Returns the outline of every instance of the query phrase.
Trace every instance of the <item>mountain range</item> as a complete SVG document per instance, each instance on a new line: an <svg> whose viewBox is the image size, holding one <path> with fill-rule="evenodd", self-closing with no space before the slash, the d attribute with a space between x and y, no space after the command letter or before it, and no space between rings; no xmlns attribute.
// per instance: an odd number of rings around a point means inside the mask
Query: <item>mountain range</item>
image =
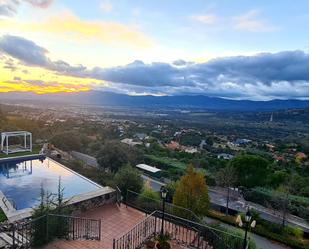
<svg viewBox="0 0 309 249"><path fill-rule="evenodd" d="M300 108L309 108L309 100L294 100L296 99L284 100L256 101L248 100L234 100L215 97L211 97L203 95L188 95L166 96L153 96L149 95L143 96L134 96L109 92L95 91L86 91L88 92L70 93L36 94L29 92L22 92L0 93L0 101L3 102L7 100L11 101L32 101L37 102L39 101L68 104L76 104L121 107L159 108L201 108L210 110L227 111L267 111Z"/></svg>

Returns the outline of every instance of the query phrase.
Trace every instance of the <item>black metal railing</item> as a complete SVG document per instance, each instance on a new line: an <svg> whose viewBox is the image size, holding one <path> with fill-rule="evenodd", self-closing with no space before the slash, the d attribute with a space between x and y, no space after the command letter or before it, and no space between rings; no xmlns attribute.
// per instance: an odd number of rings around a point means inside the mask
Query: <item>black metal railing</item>
<svg viewBox="0 0 309 249"><path fill-rule="evenodd" d="M157 210L161 210L162 208L162 200L156 200L130 190L127 191L127 192L125 201L126 205L133 207L142 211L149 214ZM166 202L165 205L165 209L167 213L184 218L185 218L192 221L201 223L202 219L193 212L190 210L180 206L175 205L171 203Z"/></svg>
<svg viewBox="0 0 309 249"><path fill-rule="evenodd" d="M133 227L130 231L118 238L113 240L113 249L131 249L140 248L147 240L151 238L155 235L156 227L156 217L152 214L147 217L139 223Z"/></svg>
<svg viewBox="0 0 309 249"><path fill-rule="evenodd" d="M12 224L2 229L3 234L5 234L6 242L10 248L30 248L46 244L56 238L62 239L73 240L81 239L88 240L101 240L101 220L97 220L85 218L61 215L53 214L49 214L26 222Z"/></svg>
<svg viewBox="0 0 309 249"><path fill-rule="evenodd" d="M171 241L172 241L183 246L199 249L237 249L242 248L243 238L216 228L195 222L171 214L165 213L164 224L164 233L168 233ZM149 241L161 233L162 219L162 211L154 211L141 222L139 223L128 232L119 238L113 240L113 249L133 249L140 248Z"/></svg>

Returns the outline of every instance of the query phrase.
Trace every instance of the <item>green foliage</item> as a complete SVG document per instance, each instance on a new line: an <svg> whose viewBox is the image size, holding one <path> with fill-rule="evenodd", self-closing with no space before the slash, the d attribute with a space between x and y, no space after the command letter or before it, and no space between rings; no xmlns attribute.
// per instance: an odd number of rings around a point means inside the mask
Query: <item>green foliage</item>
<svg viewBox="0 0 309 249"><path fill-rule="evenodd" d="M0 223L6 220L7 220L7 218L4 213L1 209L0 207Z"/></svg>
<svg viewBox="0 0 309 249"><path fill-rule="evenodd" d="M128 165L121 168L120 169L115 175L114 180L115 185L118 186L121 191L123 196L126 196L127 190L129 189L135 192L140 193L142 189L143 185L143 180L138 170L129 165Z"/></svg>
<svg viewBox="0 0 309 249"><path fill-rule="evenodd" d="M198 215L203 216L207 214L209 206L209 201L208 190L204 176L200 173L195 172L191 164L187 169L186 175L182 176L177 185L173 200L173 204L186 208ZM183 217L181 214L178 215Z"/></svg>
<svg viewBox="0 0 309 249"><path fill-rule="evenodd" d="M281 225L269 222L261 218L257 215L253 214L254 219L257 221L257 225L251 232L255 233L264 237L287 245L292 248L299 249L308 249L309 247L308 241L304 240L300 237L302 233L297 229L286 226L283 230ZM208 216L221 221L229 224L233 226L237 226L236 221L236 217L232 216L226 216L221 213L213 211L208 212Z"/></svg>
<svg viewBox="0 0 309 249"><path fill-rule="evenodd" d="M66 206L68 201L65 201L63 196L64 188L61 187L61 181L59 178L58 191L54 199L54 194L46 192L42 186L41 188L40 199L40 203L37 207L33 209L32 218L33 230L32 239L32 243L35 247L44 245L51 241L55 238L61 238L65 237L69 232L69 227L67 221L60 216L64 215L69 213L69 210ZM61 215L59 216L49 216L51 214Z"/></svg>
<svg viewBox="0 0 309 249"><path fill-rule="evenodd" d="M115 141L109 141L107 142L106 142L98 153L97 158L99 165L103 168L108 169L112 172L116 172L123 166L129 163L133 165L134 165L139 161L139 157L140 153L134 148L129 147L126 145L122 143Z"/></svg>
<svg viewBox="0 0 309 249"><path fill-rule="evenodd" d="M238 186L242 186L250 188L257 186L261 186L265 185L266 181L266 176L267 176L269 172L268 167L269 162L263 158L258 156L248 155L240 155L231 160L230 165L232 167L233 167L236 173L237 177L237 184Z"/></svg>
<svg viewBox="0 0 309 249"><path fill-rule="evenodd" d="M88 143L87 138L83 135L78 133L72 132L62 132L52 137L51 142L53 144L58 148L65 151L83 151L83 147Z"/></svg>
<svg viewBox="0 0 309 249"><path fill-rule="evenodd" d="M243 193L244 197L246 200L255 202L264 206L269 206L269 205L273 207L278 208L278 204L282 203L281 197L282 195L277 191L269 189L258 187L256 187L256 188L244 190ZM293 195L289 195L288 198L289 198L288 203L287 210L291 213L298 216L303 218L309 221L309 198L298 196Z"/></svg>
<svg viewBox="0 0 309 249"><path fill-rule="evenodd" d="M141 193L138 197L138 203L141 208L145 210L155 210L159 208L161 202L160 195L158 192L154 192L149 185L150 184L146 182Z"/></svg>
<svg viewBox="0 0 309 249"><path fill-rule="evenodd" d="M158 243L158 249L170 249L171 247L169 243L168 242L171 238L170 234L168 233L164 233L166 234L161 234L156 237L156 239Z"/></svg>

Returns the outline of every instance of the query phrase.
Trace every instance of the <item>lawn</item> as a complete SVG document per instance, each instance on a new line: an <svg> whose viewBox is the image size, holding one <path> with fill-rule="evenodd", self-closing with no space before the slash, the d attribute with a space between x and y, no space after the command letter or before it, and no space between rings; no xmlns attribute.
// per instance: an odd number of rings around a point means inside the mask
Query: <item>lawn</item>
<svg viewBox="0 0 309 249"><path fill-rule="evenodd" d="M145 155L146 160L149 159L151 163L158 164L155 166L167 167L167 168L171 167L176 168L180 170L185 171L188 165L176 159L167 157L160 157L153 155ZM199 172L206 174L206 170L204 169L195 169Z"/></svg>
<svg viewBox="0 0 309 249"><path fill-rule="evenodd" d="M39 154L40 150L41 149L33 149L33 151L31 152L21 152L7 155L3 153L0 153L0 159L4 158L8 158L21 156L25 156Z"/></svg>

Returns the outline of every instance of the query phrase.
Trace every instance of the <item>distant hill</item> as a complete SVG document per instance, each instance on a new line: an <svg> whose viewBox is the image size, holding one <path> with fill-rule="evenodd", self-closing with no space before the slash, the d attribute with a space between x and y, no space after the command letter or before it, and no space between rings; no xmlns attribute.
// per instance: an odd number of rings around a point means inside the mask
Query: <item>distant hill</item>
<svg viewBox="0 0 309 249"><path fill-rule="evenodd" d="M8 93L0 93L0 101L10 100L27 101L39 101L63 103L107 106L131 107L152 108L199 108L222 111L266 111L301 108L309 108L309 100L281 100L261 101L239 100L232 100L201 95L164 96L131 96L123 94L119 94L110 92L92 91L87 92L47 94L41 95L27 92L27 93L16 92Z"/></svg>

